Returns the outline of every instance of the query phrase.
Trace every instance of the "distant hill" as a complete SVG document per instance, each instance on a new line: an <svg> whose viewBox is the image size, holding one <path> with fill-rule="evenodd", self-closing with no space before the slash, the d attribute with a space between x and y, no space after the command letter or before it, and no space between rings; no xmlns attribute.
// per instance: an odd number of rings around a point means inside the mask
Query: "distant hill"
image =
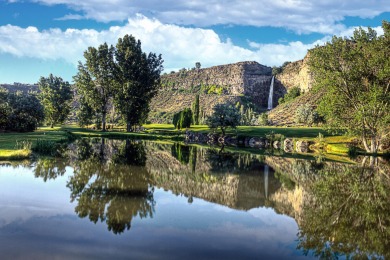
<svg viewBox="0 0 390 260"><path fill-rule="evenodd" d="M212 113L212 109L216 104L230 102L234 104L238 102L245 105L252 104L257 111L266 111L272 77L272 68L260 64L254 61L246 61L237 63L217 66L201 69L195 69L189 70L183 69L176 73L166 74L161 77L161 88L158 94L151 102L151 112L149 116L150 121L156 123L162 123L171 122L173 114L187 107L191 107L196 95L200 94L200 104L201 116L207 116ZM275 80L273 98L273 105L276 106L278 98L282 97L286 92L286 88L277 80Z"/></svg>
<svg viewBox="0 0 390 260"><path fill-rule="evenodd" d="M0 87L2 87L6 89L10 92L15 92L20 91L26 93L30 92L28 91L38 92L39 90L38 85L34 84L29 84L16 83L12 84L0 84Z"/></svg>

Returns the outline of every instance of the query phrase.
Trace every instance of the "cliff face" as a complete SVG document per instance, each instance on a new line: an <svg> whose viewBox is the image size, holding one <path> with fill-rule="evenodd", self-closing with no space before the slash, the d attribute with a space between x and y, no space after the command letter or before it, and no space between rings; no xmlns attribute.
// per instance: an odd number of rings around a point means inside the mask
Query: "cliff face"
<svg viewBox="0 0 390 260"><path fill-rule="evenodd" d="M290 63L284 68L282 73L279 74L275 77L288 89L295 87L299 87L301 90L301 92L305 92L309 91L312 87L312 78L309 72L308 61L308 54L303 60Z"/></svg>
<svg viewBox="0 0 390 260"><path fill-rule="evenodd" d="M191 107L196 95L200 94L200 107L206 116L211 114L214 105L228 102L245 104L247 102L252 102L259 110L267 108L271 81L272 79L272 69L253 61L249 61L232 64L224 65L201 69L184 70L174 73L163 75L161 79L161 88L158 94L151 102L151 109L152 115L158 113L174 113L187 107ZM274 86L273 103L275 107L277 104L277 100L286 93L286 88L277 80L275 80ZM156 115L155 119L159 118Z"/></svg>

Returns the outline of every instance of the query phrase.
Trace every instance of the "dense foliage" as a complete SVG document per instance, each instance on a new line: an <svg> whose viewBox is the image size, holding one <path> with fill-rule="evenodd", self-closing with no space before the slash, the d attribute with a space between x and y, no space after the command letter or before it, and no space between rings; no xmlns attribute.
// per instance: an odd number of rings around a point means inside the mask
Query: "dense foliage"
<svg viewBox="0 0 390 260"><path fill-rule="evenodd" d="M173 116L173 122L172 122L176 129L190 128L192 121L192 117L193 117L191 109L187 108L183 109L185 110L180 111Z"/></svg>
<svg viewBox="0 0 390 260"><path fill-rule="evenodd" d="M106 119L109 108L115 107L117 111L126 123L128 132L132 130L132 127L145 121L149 110L149 105L150 101L157 91L160 81L160 74L163 68L162 65L163 61L161 57L153 53L145 54L141 48L141 42L136 40L133 36L126 35L122 38L119 38L116 47L109 46L105 43L100 45L98 49L91 47L84 53L86 64L79 62L78 73L74 78L78 93L83 96L78 114L78 118L85 124L91 121L94 115L101 115L102 129L104 132L106 128Z"/></svg>
<svg viewBox="0 0 390 260"><path fill-rule="evenodd" d="M316 110L311 106L307 104L305 104L298 107L295 114L295 119L296 123L300 123L311 126L314 124L317 124L321 122L323 120L322 119Z"/></svg>
<svg viewBox="0 0 390 260"><path fill-rule="evenodd" d="M146 119L149 111L149 105L150 101L155 95L160 82L160 74L163 68L162 65L163 61L160 54L159 56L153 53L146 54L141 50L141 42L136 40L133 36L126 35L122 38L119 38L115 51L115 71L116 87L114 97L116 107L126 122L127 126L127 132L131 131L131 127L137 124L143 123Z"/></svg>
<svg viewBox="0 0 390 260"><path fill-rule="evenodd" d="M213 109L213 113L207 120L207 124L210 128L215 129L216 129L220 128L222 132L223 136L225 136L226 130L228 128L236 128L240 123L241 117L239 112L236 107L231 105L232 104L216 104Z"/></svg>
<svg viewBox="0 0 390 260"><path fill-rule="evenodd" d="M115 65L113 57L114 57L114 48L109 46L105 43L98 47L98 49L89 46L88 50L83 53L86 60L85 64L79 62L77 75L74 78L75 84L78 94L84 97L84 101L94 110L96 114L101 113L102 130L106 131L106 119L109 103L114 90L114 73Z"/></svg>
<svg viewBox="0 0 390 260"><path fill-rule="evenodd" d="M22 92L10 93L4 89L0 89L0 130L13 131L24 132L33 131L37 128L39 124L43 122L44 118L44 114L43 107L37 97L36 93L32 93L24 94Z"/></svg>
<svg viewBox="0 0 390 260"><path fill-rule="evenodd" d="M287 103L299 96L300 96L300 88L298 87L292 87L284 96L284 97L279 98L278 103L281 104L283 103Z"/></svg>
<svg viewBox="0 0 390 260"><path fill-rule="evenodd" d="M385 34L380 37L371 27L366 31L361 28L356 30L353 37L349 39L334 36L331 41L324 46L313 49L310 53L309 65L317 88L325 88L327 92L319 106L318 111L324 115L330 127L345 127L355 134L359 134L367 152L376 153L382 141L389 135L390 113L390 23L384 21L382 26Z"/></svg>
<svg viewBox="0 0 390 260"><path fill-rule="evenodd" d="M47 78L41 77L38 83L39 89L40 90L39 97L41 104L44 106L45 120L52 128L56 124L62 124L66 119L71 109L71 103L73 96L71 89L70 84L59 77L56 77L51 74Z"/></svg>

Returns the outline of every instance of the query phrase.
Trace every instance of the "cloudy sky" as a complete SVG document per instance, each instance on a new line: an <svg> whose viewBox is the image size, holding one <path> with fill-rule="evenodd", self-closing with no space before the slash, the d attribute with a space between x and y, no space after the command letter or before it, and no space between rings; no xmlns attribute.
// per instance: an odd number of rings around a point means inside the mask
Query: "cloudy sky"
<svg viewBox="0 0 390 260"><path fill-rule="evenodd" d="M141 40L143 51L163 54L165 73L182 68L191 68L198 61L205 67L247 60L253 60L268 66L280 65L284 62L302 59L310 48L328 41L332 35L343 36L351 36L353 28L371 26L381 33L381 20L390 20L390 0L225 0L81 0L0 0L0 83L36 83L40 76L47 76L51 73L71 82L77 71L77 61L83 61L83 52L90 46L97 46L105 42L115 45L118 38L130 33Z"/></svg>

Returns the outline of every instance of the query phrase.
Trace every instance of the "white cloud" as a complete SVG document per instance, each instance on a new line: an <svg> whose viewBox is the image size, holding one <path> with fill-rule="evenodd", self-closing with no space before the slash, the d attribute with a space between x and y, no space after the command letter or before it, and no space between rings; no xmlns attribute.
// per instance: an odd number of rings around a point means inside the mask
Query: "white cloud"
<svg viewBox="0 0 390 260"><path fill-rule="evenodd" d="M114 26L106 30L99 31L90 29L68 29L64 31L57 29L53 29L41 31L34 27L23 28L10 25L0 26L0 52L20 57L38 58L44 60L64 60L72 64L76 65L79 60L83 60L83 52L90 46L96 47L105 42L115 45L118 38L130 33L141 40L143 51L161 53L165 61L164 66L168 72L173 69L194 67L195 62L199 61L205 67L248 60L254 60L267 66L280 65L286 61L293 61L301 59L306 55L308 49L329 40L329 37L309 44L304 44L300 41L283 44L265 44L249 42L250 48L245 48L234 45L230 40L224 41L212 30L196 28L188 28L170 24L165 24L155 19L150 19L138 14L135 18L129 19L127 24L123 26ZM353 30L348 28L341 35L351 35Z"/></svg>
<svg viewBox="0 0 390 260"><path fill-rule="evenodd" d="M388 0L372 0L368 1L356 0L259 0L199 0L195 1L159 0L114 0L110 1L102 0L85 0L81 1L67 0L29 0L42 4L51 5L64 4L76 11L80 11L86 18L104 22L115 21L122 21L134 16L139 13L151 18L157 18L162 22L183 25L193 25L202 27L219 24L226 24L282 27L290 29L298 33L318 32L328 34L337 34L346 28L341 22L347 16L366 18L372 18L384 12L390 11L390 6ZM61 19L79 18L79 16L68 16Z"/></svg>

